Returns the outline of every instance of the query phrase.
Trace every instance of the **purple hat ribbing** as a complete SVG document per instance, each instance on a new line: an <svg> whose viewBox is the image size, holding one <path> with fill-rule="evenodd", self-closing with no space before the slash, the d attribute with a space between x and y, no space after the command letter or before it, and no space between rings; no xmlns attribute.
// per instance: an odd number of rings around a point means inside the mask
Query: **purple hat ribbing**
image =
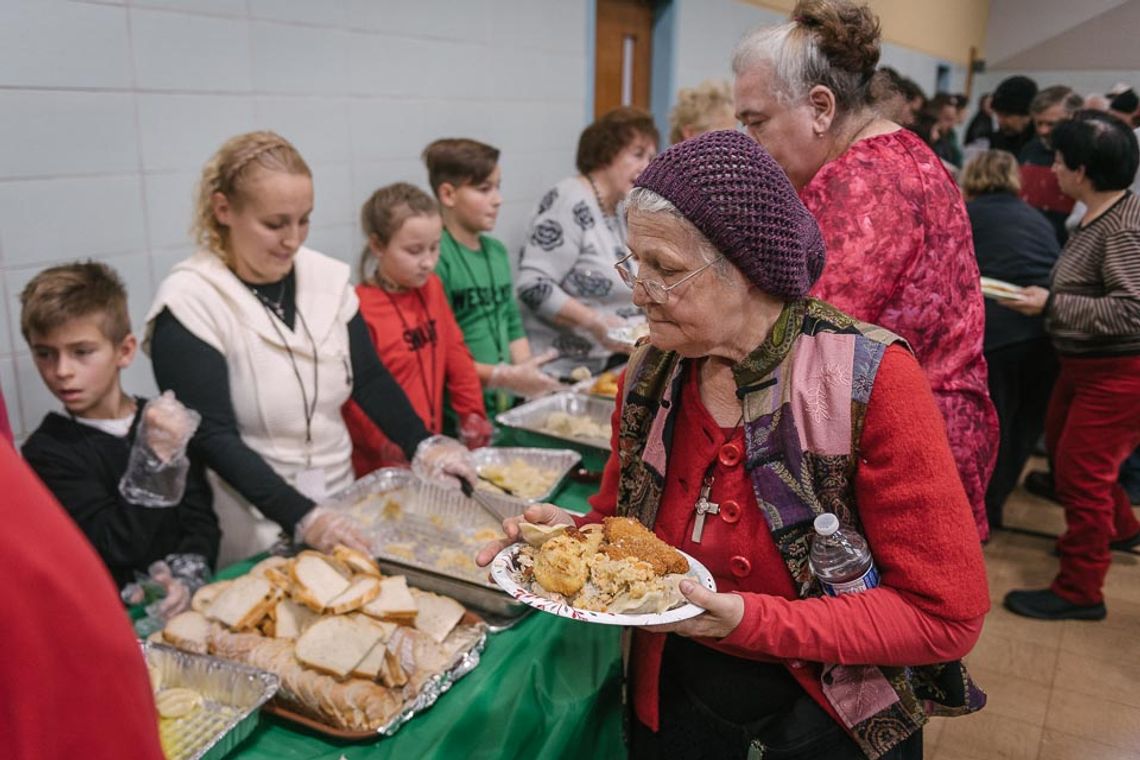
<svg viewBox="0 0 1140 760"><path fill-rule="evenodd" d="M657 156L639 176L634 186L651 190L672 203L709 241L762 291L789 300L803 297L822 273L826 252L818 225L799 197L783 170L767 152L751 138L737 131L715 131L678 143Z"/></svg>

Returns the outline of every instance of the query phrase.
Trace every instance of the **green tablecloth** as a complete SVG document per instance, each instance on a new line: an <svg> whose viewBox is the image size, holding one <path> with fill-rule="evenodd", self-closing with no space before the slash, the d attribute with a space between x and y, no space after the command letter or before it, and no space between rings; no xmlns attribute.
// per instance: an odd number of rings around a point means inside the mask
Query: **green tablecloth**
<svg viewBox="0 0 1140 760"><path fill-rule="evenodd" d="M625 756L621 733L619 628L584 623L535 612L511 629L490 636L478 667L458 682L427 711L408 722L393 736L362 742L346 742L325 737L267 715L256 730L230 757L245 760L340 760L378 760L382 758L555 758L566 757L619 758ZM596 490L596 485L569 482L554 501L567 508L585 512L585 498ZM251 561L227 569L218 575L227 578L247 571Z"/></svg>

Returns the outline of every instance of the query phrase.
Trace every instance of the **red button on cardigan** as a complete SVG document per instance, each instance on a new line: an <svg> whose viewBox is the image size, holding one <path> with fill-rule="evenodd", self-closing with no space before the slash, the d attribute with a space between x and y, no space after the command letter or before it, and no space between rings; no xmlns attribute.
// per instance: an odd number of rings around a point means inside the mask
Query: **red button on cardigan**
<svg viewBox="0 0 1140 760"><path fill-rule="evenodd" d="M737 441L731 441L721 446L718 457L720 463L726 467L734 467L742 461L743 455L743 449L741 443Z"/></svg>
<svg viewBox="0 0 1140 760"><path fill-rule="evenodd" d="M724 522L730 524L734 524L739 520L741 512L740 506L738 502L732 499L723 501L720 505L719 515Z"/></svg>
<svg viewBox="0 0 1140 760"><path fill-rule="evenodd" d="M751 561L745 557L740 555L736 555L729 560L729 564L732 574L737 577L745 577L751 573Z"/></svg>

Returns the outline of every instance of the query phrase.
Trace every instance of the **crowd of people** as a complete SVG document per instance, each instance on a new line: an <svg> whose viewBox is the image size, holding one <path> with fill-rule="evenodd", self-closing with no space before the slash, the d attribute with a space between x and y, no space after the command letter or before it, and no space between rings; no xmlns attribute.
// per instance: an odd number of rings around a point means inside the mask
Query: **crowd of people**
<svg viewBox="0 0 1140 760"><path fill-rule="evenodd" d="M287 542L368 549L361 528L332 505L332 495L378 467L407 466L432 477L473 479L469 450L490 444L495 413L559 388L578 366L596 372L624 365L613 419L612 454L585 518L539 504L503 526L512 541L519 521L585 524L612 515L633 516L710 568L718 593L682 583L682 592L707 612L681 624L634 631L629 668L633 757L742 756L753 746L797 757L920 757L926 717L967 713L985 703L960 661L977 640L989 603L981 545L1003 524L1003 507L1042 438L1051 470L1032 474L1026 486L1064 505L1067 528L1056 544L1061 568L1050 588L1012 591L1004 604L1016 614L1045 619L1101 619L1110 552L1140 546L1135 514L1140 440L1140 200L1136 195L1140 101L1127 86L1095 98L1014 75L983 96L968 127L965 95L933 95L880 62L879 21L867 7L843 0L800 0L788 22L746 34L731 54L733 84L709 82L679 93L665 152L651 114L626 106L599 117L578 138L574 172L538 197L514 273L506 246L492 235L502 201L499 149L468 137L437 139L423 149L426 189L402 181L377 189L362 205L359 271L305 245L315 196L311 171L296 147L271 130L236 135L204 163L192 226L198 250L166 275L136 338L120 277L106 264L84 261L46 268L23 289L20 327L45 385L61 403L23 443L24 458L90 542L122 591L144 576L163 587L162 617L181 611L214 569ZM826 511L868 537L881 582L866 593L826 597L807 566L813 519ZM152 401L129 394L120 377L142 347L164 395ZM609 334L632 320L646 320L650 335L632 353ZM983 299L983 276L1017 287L1009 299ZM692 530L700 500L721 505L702 532ZM12 440L0 403L0 432Z"/></svg>

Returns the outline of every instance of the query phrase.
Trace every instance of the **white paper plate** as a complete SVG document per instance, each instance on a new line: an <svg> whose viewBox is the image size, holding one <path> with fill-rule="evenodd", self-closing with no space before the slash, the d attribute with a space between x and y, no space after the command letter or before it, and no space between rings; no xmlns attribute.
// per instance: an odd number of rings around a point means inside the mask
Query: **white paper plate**
<svg viewBox="0 0 1140 760"><path fill-rule="evenodd" d="M1007 282L984 276L980 278L981 284L981 289L984 296L997 300L1019 301L1024 300L1023 288Z"/></svg>
<svg viewBox="0 0 1140 760"><path fill-rule="evenodd" d="M516 564L518 551L526 544L516 543L501 550L491 563L490 570L492 578L502 589L519 601L544 612L571 619L593 623L627 626L643 626L676 623L696 616L706 611L690 602L662 613L652 614L621 614L584 610L537 595L522 587L512 578L518 568ZM711 591L716 591L715 581L705 566L691 556L681 552L690 565L687 576Z"/></svg>
<svg viewBox="0 0 1140 760"><path fill-rule="evenodd" d="M649 335L649 330L647 322L643 321L638 321L608 329L606 335L609 340L622 346L632 351L636 346L637 341L642 337Z"/></svg>

